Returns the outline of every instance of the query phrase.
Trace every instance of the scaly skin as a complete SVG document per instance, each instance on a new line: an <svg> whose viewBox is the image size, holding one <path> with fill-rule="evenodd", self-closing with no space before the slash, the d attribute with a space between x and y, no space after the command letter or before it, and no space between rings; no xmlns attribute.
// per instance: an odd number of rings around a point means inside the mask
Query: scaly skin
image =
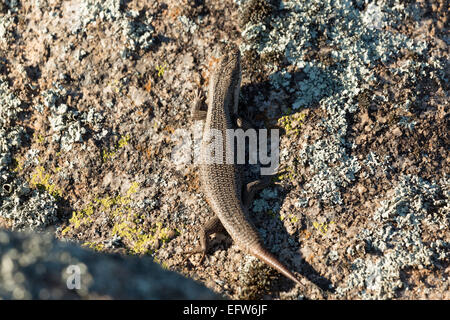
<svg viewBox="0 0 450 320"><path fill-rule="evenodd" d="M223 139L222 143L223 151L227 150L226 129L236 129L238 102L241 79L241 66L239 49L234 46L227 48L225 53L221 59L210 80L209 94L207 103L208 108L200 152L200 181L208 203L216 216L207 225L202 231L200 240L201 248L194 252L202 252L204 257L207 247L207 239L208 235L217 231L222 225L235 242L244 250L260 259L296 283L301 284L294 274L290 271L269 252L262 245L258 234L253 224L246 218L248 209L243 203L249 204L255 192L267 186L268 180L259 180L243 188L241 174L241 166L226 163L225 152L223 152L222 163L214 163L210 164L204 163L211 143L221 143L217 141L208 139L208 132L212 129L221 131ZM193 116L198 119L205 116L205 111L201 112L197 106Z"/></svg>

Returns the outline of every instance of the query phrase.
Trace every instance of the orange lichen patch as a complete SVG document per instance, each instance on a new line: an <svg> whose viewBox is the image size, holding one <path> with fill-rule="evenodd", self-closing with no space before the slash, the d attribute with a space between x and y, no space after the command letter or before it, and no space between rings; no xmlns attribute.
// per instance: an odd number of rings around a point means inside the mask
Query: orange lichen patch
<svg viewBox="0 0 450 320"><path fill-rule="evenodd" d="M180 7L176 6L177 7L169 8L168 10L164 10L163 14L164 16L168 16L172 21L175 21L180 15L180 14L182 10Z"/></svg>
<svg viewBox="0 0 450 320"><path fill-rule="evenodd" d="M145 152L146 156L149 160L151 159L151 155L152 155L151 149L147 148Z"/></svg>
<svg viewBox="0 0 450 320"><path fill-rule="evenodd" d="M212 57L209 62L208 65L208 69L210 70L214 69L213 68L217 63L220 59L218 58Z"/></svg>
<svg viewBox="0 0 450 320"><path fill-rule="evenodd" d="M310 238L311 236L311 232L308 230L304 230L302 231L301 231L300 235L302 239L306 240Z"/></svg>
<svg viewBox="0 0 450 320"><path fill-rule="evenodd" d="M207 86L209 82L210 77L208 77L212 74L212 70L214 70L214 66L217 64L220 59L219 58L211 57L211 58L208 63L208 71L203 70L201 73L202 78L205 79L205 86Z"/></svg>
<svg viewBox="0 0 450 320"><path fill-rule="evenodd" d="M201 189L200 185L201 185L198 174L194 174L193 172L189 172L185 177L187 183L187 187L189 192L199 192L200 188Z"/></svg>
<svg viewBox="0 0 450 320"><path fill-rule="evenodd" d="M149 148L145 146L141 145L137 145L136 148L136 149L140 154L144 155L146 159L150 160L151 158L152 153L151 148Z"/></svg>
<svg viewBox="0 0 450 320"><path fill-rule="evenodd" d="M151 90L152 85L151 80L150 78L145 85L144 88L147 92L150 92Z"/></svg>
<svg viewBox="0 0 450 320"><path fill-rule="evenodd" d="M175 132L175 128L174 128L170 126L165 126L167 127L163 128L163 131L170 132L168 133L173 134Z"/></svg>

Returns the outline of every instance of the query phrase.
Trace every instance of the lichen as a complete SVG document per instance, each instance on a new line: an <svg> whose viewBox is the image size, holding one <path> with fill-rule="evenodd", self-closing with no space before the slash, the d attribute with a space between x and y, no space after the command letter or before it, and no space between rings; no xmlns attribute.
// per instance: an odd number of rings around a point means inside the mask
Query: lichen
<svg viewBox="0 0 450 320"><path fill-rule="evenodd" d="M360 161L349 153L355 146L346 140L349 123L348 119L360 109L358 98L370 82L375 80L375 66L381 61L385 63L399 56L401 48L422 56L427 48L427 42L409 39L402 34L386 31L387 27L395 25L407 16L415 14L396 1L384 1L371 4L365 8L362 2L334 1L305 1L287 0L278 2L270 3L270 10L264 10L264 17L255 19L249 18L244 21L242 35L245 40L241 46L244 56L250 53L254 56L276 56L288 63L274 63L265 65L265 70L272 72L269 76L269 81L274 92L288 93L290 110L307 109L318 106L328 115L319 122L319 128L325 133L320 138L305 145L299 157L301 164L308 167L313 175L306 182L301 199L317 199L321 205L342 205L342 190L353 183L361 167ZM301 121L294 128L292 120L283 116L278 122L290 133L300 134ZM239 1L244 12L253 6L263 8L268 1ZM402 71L414 77L417 68L423 70L425 65L419 67L416 61L401 67ZM400 124L414 130L414 122L402 117ZM370 103L376 96L367 96L365 103ZM329 58L325 59L320 54L325 54ZM290 139L289 134L282 139ZM307 206L308 201L301 201ZM394 4L388 6L384 2Z"/></svg>
<svg viewBox="0 0 450 320"><path fill-rule="evenodd" d="M290 115L284 116L280 118L279 117L278 123L285 131L287 135L291 135L292 134L297 135L301 132L301 128L304 122L306 117L306 113L304 112L298 112Z"/></svg>
<svg viewBox="0 0 450 320"><path fill-rule="evenodd" d="M45 172L45 170L42 166L38 166L35 171L31 176L30 182L29 182L31 187L34 188L42 189L49 193L51 195L56 199L60 198L62 196L62 192L59 187L55 184L53 183L52 179L52 175L47 172Z"/></svg>
<svg viewBox="0 0 450 320"><path fill-rule="evenodd" d="M137 254L146 254L154 252L159 243L164 243L168 241L170 236L169 229L160 222L155 223L154 227L148 228L144 228L141 223L145 217L142 212L136 209L136 204L132 201L133 195L137 193L139 186L137 182L133 182L125 194L126 195L108 196L94 199L94 201L88 204L82 209L74 212L72 216L69 220L69 224L61 231L62 236L66 236L70 232L75 232L82 226L93 223L98 214L106 216L112 224L110 232L110 238L123 243L130 253ZM108 242L101 244L87 241L86 245L98 250L113 246L113 242Z"/></svg>
<svg viewBox="0 0 450 320"><path fill-rule="evenodd" d="M130 135L128 134L126 135L122 135L116 145L110 150L105 150L107 149L102 150L102 160L105 162L109 160L114 158L119 150L123 148L128 145L128 142L130 138Z"/></svg>
<svg viewBox="0 0 450 320"><path fill-rule="evenodd" d="M358 258L353 261L352 272L347 278L345 286L338 288L337 292L340 296L344 296L346 292L355 287L360 288L359 297L366 299L386 299L393 298L398 290L404 288L399 273L406 268L416 268L421 269L432 265L439 261L448 260L450 244L440 240L429 242L423 240L422 236L427 228L442 230L448 230L450 223L449 197L448 190L449 181L448 177L441 179L439 183L431 183L416 176L406 175L401 177L400 181L388 198L382 201L380 206L373 215L373 221L379 222L365 229L358 237L367 243L368 251L380 253L376 256L370 255L365 258Z"/></svg>
<svg viewBox="0 0 450 320"><path fill-rule="evenodd" d="M43 230L50 225L55 224L58 220L56 198L50 193L56 193L56 189L49 181L49 177L41 172L36 178L36 184L31 184L16 176L22 168L22 164L14 158L14 154L27 138L26 130L21 126L17 125L13 125L22 109L21 107L22 103L20 99L16 97L9 87L7 78L1 76L0 81L0 122L1 126L0 133L0 216L7 219L10 223L13 230ZM38 189L38 184L44 187Z"/></svg>

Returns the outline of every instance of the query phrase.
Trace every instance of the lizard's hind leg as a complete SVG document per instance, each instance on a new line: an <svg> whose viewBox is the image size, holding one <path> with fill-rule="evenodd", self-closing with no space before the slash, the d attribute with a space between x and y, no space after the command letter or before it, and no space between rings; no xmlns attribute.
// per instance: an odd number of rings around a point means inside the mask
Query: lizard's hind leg
<svg viewBox="0 0 450 320"><path fill-rule="evenodd" d="M185 253L187 255L183 261L183 264L189 256L193 254L200 253L202 254L199 264L201 264L204 259L209 246L209 237L211 234L224 232L225 230L222 224L217 216L214 216L201 228L199 236L200 245L190 251Z"/></svg>
<svg viewBox="0 0 450 320"><path fill-rule="evenodd" d="M255 127L255 125L249 120L243 117L239 116L237 116L235 120L236 124L237 127L242 129L245 131L250 129L254 129Z"/></svg>
<svg viewBox="0 0 450 320"><path fill-rule="evenodd" d="M249 208L257 192L273 184L273 176L264 176L262 179L256 180L247 184L247 185L243 186L242 195L242 202L245 208Z"/></svg>

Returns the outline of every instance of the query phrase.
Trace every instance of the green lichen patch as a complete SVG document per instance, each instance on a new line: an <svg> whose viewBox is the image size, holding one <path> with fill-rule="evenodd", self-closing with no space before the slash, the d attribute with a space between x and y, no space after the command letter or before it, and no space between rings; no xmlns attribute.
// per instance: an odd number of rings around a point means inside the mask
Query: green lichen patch
<svg viewBox="0 0 450 320"><path fill-rule="evenodd" d="M127 134L120 137L119 141L117 143L113 148L109 150L105 149L102 150L102 160L105 162L109 160L114 158L119 150L123 148L128 145L128 142L130 138L130 135Z"/></svg>
<svg viewBox="0 0 450 320"><path fill-rule="evenodd" d="M282 116L282 117L278 119L278 125L284 129L287 135L291 135L292 134L297 135L301 132L301 128L305 120L307 113L308 112L297 112L286 116Z"/></svg>
<svg viewBox="0 0 450 320"><path fill-rule="evenodd" d="M55 184L53 182L51 174L50 175L47 171L46 173L45 170L42 166L38 166L32 175L31 174L30 182L29 182L31 187L35 187L39 189L47 191L50 194L57 199L61 197L62 196L62 192L59 187Z"/></svg>
<svg viewBox="0 0 450 320"><path fill-rule="evenodd" d="M103 250L115 245L111 244L119 240L131 254L148 254L154 252L160 245L169 241L173 236L171 229L164 226L161 222L157 222L150 226L143 223L146 218L146 213L139 210L134 206L133 197L138 191L139 187L138 182L133 182L125 195L109 196L96 198L82 209L74 212L67 226L62 229L61 236L67 236L70 234L76 234L78 230L84 229L89 225L93 224L101 218L109 221L108 235L105 236L109 239L115 239L114 241L98 242L86 241L85 245L96 250Z"/></svg>

